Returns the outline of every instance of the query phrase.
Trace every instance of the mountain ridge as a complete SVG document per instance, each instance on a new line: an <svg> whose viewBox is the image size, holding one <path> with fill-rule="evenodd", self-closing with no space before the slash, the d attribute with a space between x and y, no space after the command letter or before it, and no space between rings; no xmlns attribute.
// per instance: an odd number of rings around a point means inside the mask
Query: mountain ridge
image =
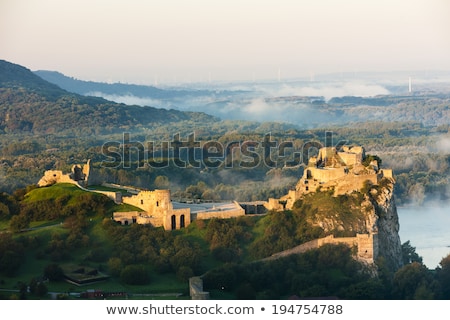
<svg viewBox="0 0 450 320"><path fill-rule="evenodd" d="M122 83L110 83L91 81L80 80L72 77L67 76L62 73L57 71L41 70L33 71L34 74L51 83L55 84L68 91L84 95L88 95L99 92L105 95L131 95L137 97L149 97L157 99L175 98L190 95L203 95L210 92L206 90L184 90L179 89L175 90L171 89L161 89L154 86Z"/></svg>
<svg viewBox="0 0 450 320"><path fill-rule="evenodd" d="M203 123L219 121L218 119L205 113L197 112L187 112L171 109L161 109L149 106L145 107L113 102L102 98L85 96L69 92L41 78L25 67L0 59L0 121L0 133L16 133L27 132L37 134L43 134L69 132L84 135L88 134L122 132L129 130L143 129L149 126L158 126L183 121L191 121L195 123Z"/></svg>

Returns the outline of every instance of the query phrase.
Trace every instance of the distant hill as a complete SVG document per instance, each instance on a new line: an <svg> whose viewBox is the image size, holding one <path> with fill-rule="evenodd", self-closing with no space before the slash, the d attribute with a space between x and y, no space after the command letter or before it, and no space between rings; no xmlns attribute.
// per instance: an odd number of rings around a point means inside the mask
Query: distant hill
<svg viewBox="0 0 450 320"><path fill-rule="evenodd" d="M192 123L211 123L219 120L207 114L198 112L186 112L149 107L133 106L113 102L97 97L88 97L69 92L41 78L25 67L2 60L0 60L0 133L15 133L28 132L36 134L67 133L79 135L87 135L118 132L126 130L135 131L147 127L154 127L184 121L188 121Z"/></svg>
<svg viewBox="0 0 450 320"><path fill-rule="evenodd" d="M36 75L49 82L57 85L65 90L83 95L88 95L94 93L101 93L105 95L116 95L120 96L127 95L131 95L135 97L161 99L175 98L185 96L197 96L210 94L210 92L206 90L165 90L157 88L153 86L131 84L115 83L110 84L106 83L80 80L66 76L59 72L53 71L39 70L34 72Z"/></svg>
<svg viewBox="0 0 450 320"><path fill-rule="evenodd" d="M46 97L56 98L69 93L58 86L45 80L31 72L30 70L22 66L8 62L4 60L0 60L0 88L10 88L14 89L23 88L30 92L38 92L42 94L45 93Z"/></svg>

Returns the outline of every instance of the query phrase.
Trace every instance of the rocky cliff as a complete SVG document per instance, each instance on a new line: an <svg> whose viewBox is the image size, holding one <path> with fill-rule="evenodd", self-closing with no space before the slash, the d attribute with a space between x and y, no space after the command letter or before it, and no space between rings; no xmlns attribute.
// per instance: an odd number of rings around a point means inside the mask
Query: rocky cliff
<svg viewBox="0 0 450 320"><path fill-rule="evenodd" d="M370 200L373 206L373 210L370 210L368 218L374 222L373 226L377 228L378 232L378 236L379 256L384 257L389 268L393 270L397 270L403 265L401 243L399 233L399 219L397 209L393 192L394 188L394 182L390 179L388 183L370 191Z"/></svg>
<svg viewBox="0 0 450 320"><path fill-rule="evenodd" d="M328 193L320 192L304 197L302 207L310 207L315 213L309 217L309 221L312 225L319 226L328 234L332 234L336 237L349 236L354 236L357 234L377 234L374 238L374 259L376 263L377 258L383 258L388 268L395 271L402 266L402 252L399 234L399 220L393 192L395 181L392 179L384 178L379 185L369 185L361 190L348 195L343 195L335 197Z"/></svg>

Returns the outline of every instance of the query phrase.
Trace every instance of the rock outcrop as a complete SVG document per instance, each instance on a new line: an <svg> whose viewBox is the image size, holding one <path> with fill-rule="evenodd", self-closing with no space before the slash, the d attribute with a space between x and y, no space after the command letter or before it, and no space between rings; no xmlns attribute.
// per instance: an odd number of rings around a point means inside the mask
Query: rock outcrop
<svg viewBox="0 0 450 320"><path fill-rule="evenodd" d="M402 266L402 252L399 234L399 220L393 192L395 183L392 170L380 168L381 159L375 156L367 156L363 147L354 146L344 148L338 151L334 148L321 148L317 157L311 157L302 177L297 183L296 188L280 199L269 199L266 205L267 209L276 211L295 208L315 213L309 215L309 224L320 227L329 235L334 235L333 242L344 242L353 243L349 237L355 237L354 243L358 244L357 237L363 235L368 235L373 241L372 246L368 252L373 252L370 258L374 263L379 258L383 258L387 267L395 271ZM365 251L357 255L364 256Z"/></svg>
<svg viewBox="0 0 450 320"><path fill-rule="evenodd" d="M398 270L403 264L401 243L399 233L399 219L393 191L394 187L394 183L392 181L383 187L375 189L371 192L372 201L374 210L370 212L368 219L373 219L373 226L377 228L378 232L378 243L380 255L385 259L388 267L392 270Z"/></svg>

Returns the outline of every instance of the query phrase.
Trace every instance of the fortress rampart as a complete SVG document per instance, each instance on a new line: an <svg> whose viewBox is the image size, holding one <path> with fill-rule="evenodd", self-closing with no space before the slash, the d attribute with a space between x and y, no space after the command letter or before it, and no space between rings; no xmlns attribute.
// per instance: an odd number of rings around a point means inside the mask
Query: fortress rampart
<svg viewBox="0 0 450 320"><path fill-rule="evenodd" d="M233 218L245 215L245 211L238 203L234 201L233 203L228 206L228 208L221 207L221 208L206 210L202 212L199 212L195 213L195 218L201 220L209 219L213 218L226 219Z"/></svg>
<svg viewBox="0 0 450 320"><path fill-rule="evenodd" d="M379 254L378 241L378 234L374 233L370 234L357 234L356 237L339 237L335 238L332 234L326 237L313 240L295 247L294 248L277 253L262 260L272 260L294 254L300 254L313 249L317 249L326 244L344 244L350 247L354 247L357 249L355 254L357 259L365 262L372 263L377 259Z"/></svg>

